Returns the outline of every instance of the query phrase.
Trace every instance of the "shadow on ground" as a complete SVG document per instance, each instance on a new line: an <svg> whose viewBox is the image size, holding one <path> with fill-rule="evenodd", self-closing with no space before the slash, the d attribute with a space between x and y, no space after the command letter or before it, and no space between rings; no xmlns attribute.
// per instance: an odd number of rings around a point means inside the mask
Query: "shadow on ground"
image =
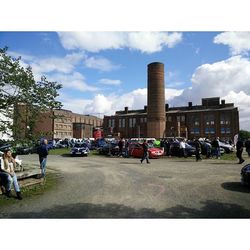
<svg viewBox="0 0 250 250"><path fill-rule="evenodd" d="M18 212L10 214L0 214L1 218L250 218L250 210L236 204L222 203L209 200L203 203L204 206L200 209L190 208L179 205L161 211L157 211L154 209L143 208L143 209L136 210L133 208L119 204L107 204L103 205L86 203L81 203L71 204L64 206L54 206L53 208L49 209L42 210L41 212Z"/></svg>
<svg viewBox="0 0 250 250"><path fill-rule="evenodd" d="M226 182L221 184L222 188L226 189L227 190L239 192L246 193L250 193L250 187L248 186L244 186L239 182Z"/></svg>

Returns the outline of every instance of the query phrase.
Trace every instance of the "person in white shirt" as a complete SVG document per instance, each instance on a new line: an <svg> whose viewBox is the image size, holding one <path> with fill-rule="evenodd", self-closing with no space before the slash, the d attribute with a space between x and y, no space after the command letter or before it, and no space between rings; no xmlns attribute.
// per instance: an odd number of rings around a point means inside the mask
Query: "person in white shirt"
<svg viewBox="0 0 250 250"><path fill-rule="evenodd" d="M181 152L184 157L186 158L187 156L186 152L186 148L185 141L183 140L181 140L180 145Z"/></svg>
<svg viewBox="0 0 250 250"><path fill-rule="evenodd" d="M12 154L10 150L9 149L4 152L3 159L1 166L1 175L5 175L5 176L7 179L7 183L5 187L6 189L6 196L9 197L11 196L11 188L12 184L14 185L14 189L16 193L17 197L17 199L22 200L21 192L19 186L17 179L17 177L14 171L16 163L14 157L13 159Z"/></svg>

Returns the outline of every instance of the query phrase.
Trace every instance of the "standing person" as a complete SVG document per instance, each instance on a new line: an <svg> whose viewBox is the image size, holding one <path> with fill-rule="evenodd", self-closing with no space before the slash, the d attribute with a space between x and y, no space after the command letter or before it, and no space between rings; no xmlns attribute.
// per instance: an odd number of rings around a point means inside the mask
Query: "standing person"
<svg viewBox="0 0 250 250"><path fill-rule="evenodd" d="M245 143L246 151L248 153L248 157L250 157L250 140L248 137L248 141L247 139Z"/></svg>
<svg viewBox="0 0 250 250"><path fill-rule="evenodd" d="M17 199L22 200L22 198L20 188L17 179L17 177L14 171L16 163L14 157L13 159L12 154L10 150L8 149L4 152L3 159L3 160L1 164L1 177L3 177L5 179L6 183L5 182L6 195L7 197L11 197L11 188L12 184L14 185L14 189L16 193L17 197Z"/></svg>
<svg viewBox="0 0 250 250"><path fill-rule="evenodd" d="M184 140L181 140L180 143L181 156L184 156L186 158L187 157L186 150L186 145Z"/></svg>
<svg viewBox="0 0 250 250"><path fill-rule="evenodd" d="M44 178L45 177L46 169L47 158L48 154L48 150L47 146L48 142L47 139L43 139L42 138L41 143L38 149L39 159L41 171L41 178Z"/></svg>
<svg viewBox="0 0 250 250"><path fill-rule="evenodd" d="M219 141L219 137L218 137L214 139L212 143L213 151L214 151L214 155L215 155L217 159L220 159L220 150Z"/></svg>
<svg viewBox="0 0 250 250"><path fill-rule="evenodd" d="M129 157L129 149L130 143L128 138L125 142L125 156L128 157Z"/></svg>
<svg viewBox="0 0 250 250"><path fill-rule="evenodd" d="M149 164L150 163L149 160L148 148L148 144L147 143L145 139L142 145L143 151L143 155L140 161L141 161L141 164L146 158L147 163Z"/></svg>
<svg viewBox="0 0 250 250"><path fill-rule="evenodd" d="M238 140L236 144L236 151L237 149L236 155L239 160L238 164L241 164L245 161L242 157L243 147L243 145L244 147L243 142L239 136L238 139Z"/></svg>
<svg viewBox="0 0 250 250"><path fill-rule="evenodd" d="M202 160L201 155L200 157L201 147L199 140L197 139L196 138L194 142L196 153L195 152L196 157L196 161Z"/></svg>
<svg viewBox="0 0 250 250"><path fill-rule="evenodd" d="M121 157L122 155L124 145L124 141L123 138L120 138L119 142L118 143L119 150L118 157Z"/></svg>

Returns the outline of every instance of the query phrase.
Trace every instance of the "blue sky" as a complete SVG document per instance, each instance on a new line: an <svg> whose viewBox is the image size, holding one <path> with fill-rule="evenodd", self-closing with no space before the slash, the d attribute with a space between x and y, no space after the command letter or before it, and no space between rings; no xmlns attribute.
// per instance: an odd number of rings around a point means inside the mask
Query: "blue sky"
<svg viewBox="0 0 250 250"><path fill-rule="evenodd" d="M100 116L114 114L114 112L127 106L132 109L146 106L147 64L156 61L165 63L165 75L166 101L172 106L185 106L189 100L198 105L203 97L219 96L229 102L233 102L239 107L241 128L250 129L248 107L250 103L250 89L249 85L250 75L250 63L249 59L250 41L250 36L248 32L57 32L0 32L0 47L8 46L10 54L15 57L20 55L24 66L31 65L37 80L45 74L49 80L55 80L63 84L59 99L63 103L64 107L78 113L91 114Z"/></svg>

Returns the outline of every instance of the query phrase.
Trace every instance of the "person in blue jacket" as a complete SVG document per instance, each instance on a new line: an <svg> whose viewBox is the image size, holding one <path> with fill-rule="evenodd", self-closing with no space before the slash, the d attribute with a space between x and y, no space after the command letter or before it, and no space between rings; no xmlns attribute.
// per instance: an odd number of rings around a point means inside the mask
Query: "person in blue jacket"
<svg viewBox="0 0 250 250"><path fill-rule="evenodd" d="M40 164L41 172L41 178L44 178L45 177L46 169L47 158L48 154L48 150L47 146L48 142L47 139L41 139L40 145L38 149L39 160Z"/></svg>

